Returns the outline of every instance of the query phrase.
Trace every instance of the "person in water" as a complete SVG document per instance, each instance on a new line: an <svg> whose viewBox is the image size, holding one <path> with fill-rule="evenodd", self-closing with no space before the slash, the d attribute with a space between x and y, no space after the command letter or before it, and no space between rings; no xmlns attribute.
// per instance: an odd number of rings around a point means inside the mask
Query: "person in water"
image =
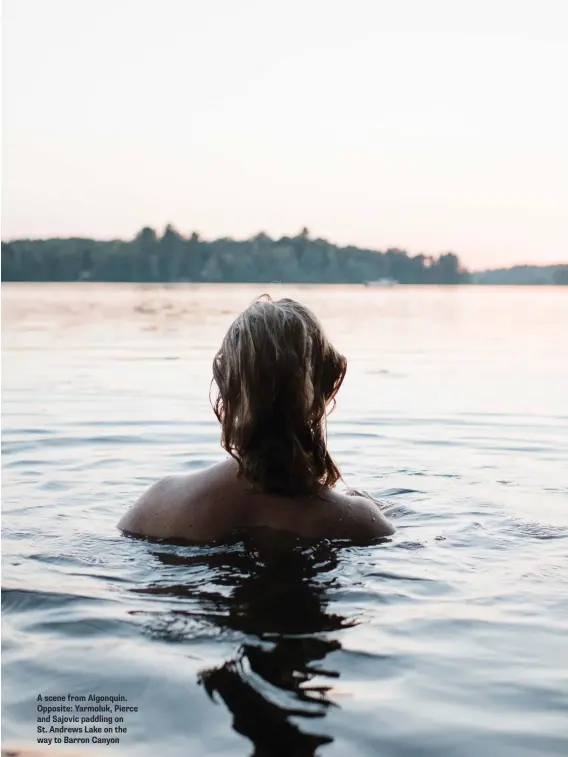
<svg viewBox="0 0 568 757"><path fill-rule="evenodd" d="M195 474L166 477L154 484L123 516L117 527L125 533L153 538L210 541L226 539L234 532L262 527L290 532L302 537L366 541L394 534L394 529L382 513L377 502L364 493L352 491L341 493L333 488L342 477L326 446L326 417L335 405L335 398L346 373L347 361L328 341L318 320L308 308L290 299L272 300L265 294L240 314L229 328L213 361L213 378L218 390L213 409L221 425L221 444L231 457Z"/></svg>

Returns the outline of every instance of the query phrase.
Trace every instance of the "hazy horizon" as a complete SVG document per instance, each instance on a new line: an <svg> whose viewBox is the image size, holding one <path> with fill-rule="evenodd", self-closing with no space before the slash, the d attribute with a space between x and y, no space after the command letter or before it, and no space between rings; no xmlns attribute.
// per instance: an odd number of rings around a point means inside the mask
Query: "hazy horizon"
<svg viewBox="0 0 568 757"><path fill-rule="evenodd" d="M90 237L131 239L146 224L160 230L169 222L185 235L197 230L204 238L246 238L263 231L275 238L308 228L313 236L371 249L402 248L412 254L454 251L470 270L523 264L546 265L568 260L568 139L568 103L562 94L568 61L567 7L561 0L516 3L511 0L484 0L464 9L447 0L384 2L356 0L349 4L309 0L270 4L252 0L210 0L208 4L177 0L49 0L4 0L4 44L3 183L2 238Z"/></svg>

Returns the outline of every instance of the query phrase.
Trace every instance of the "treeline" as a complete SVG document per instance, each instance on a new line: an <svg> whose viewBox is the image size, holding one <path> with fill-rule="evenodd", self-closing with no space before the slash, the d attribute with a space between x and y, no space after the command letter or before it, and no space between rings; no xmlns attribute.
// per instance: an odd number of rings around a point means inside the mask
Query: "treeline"
<svg viewBox="0 0 568 757"><path fill-rule="evenodd" d="M568 285L568 264L559 264L557 265L537 266L521 265L508 268L489 270L471 274L471 283L487 285L511 285L515 286L522 285Z"/></svg>
<svg viewBox="0 0 568 757"><path fill-rule="evenodd" d="M403 284L458 284L469 282L469 275L454 253L446 253L438 256L410 255L405 250L389 249L383 252L350 246L341 248L324 239L313 239L306 228L298 236L273 239L263 233L243 242L225 238L205 242L196 232L185 238L169 224L161 236L147 226L131 241L99 241L81 238L37 240L20 240L2 244L2 281L78 281L83 280L117 282L272 282L299 283L360 283L382 279L392 279Z"/></svg>

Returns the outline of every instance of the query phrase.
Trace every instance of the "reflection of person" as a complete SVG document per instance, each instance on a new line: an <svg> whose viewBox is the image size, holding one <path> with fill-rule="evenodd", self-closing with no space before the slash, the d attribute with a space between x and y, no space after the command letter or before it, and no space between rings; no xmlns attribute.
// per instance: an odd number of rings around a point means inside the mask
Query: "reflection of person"
<svg viewBox="0 0 568 757"><path fill-rule="evenodd" d="M189 644L195 635L195 622L241 634L246 638L231 659L201 671L198 679L213 702L223 702L232 714L234 730L254 743L253 757L314 757L318 748L334 740L325 727L325 716L334 707L332 682L339 677L338 672L318 664L329 654L341 648L337 633L355 624L327 609L329 594L335 583L334 571L338 562L337 549L326 543L306 548L289 537L264 532L244 541L241 548L212 553L203 550L186 557L151 549L160 560L181 570L173 584L171 572L166 586L162 581L140 591L189 601L188 606L172 607L161 616L154 609L148 615L148 627L154 637L183 643L186 629ZM209 568L207 580L203 580L203 563Z"/></svg>
<svg viewBox="0 0 568 757"><path fill-rule="evenodd" d="M203 541L226 538L235 530L262 526L291 531L305 537L345 538L363 541L392 534L394 530L371 498L357 493L340 493L332 489L340 478L340 472L329 454L326 443L326 415L333 406L346 371L346 359L331 345L314 315L300 303L287 299L275 301L265 297L256 301L232 323L213 362L213 376L218 388L214 409L222 430L222 444L231 458L193 475L167 477L150 488L119 522L120 530L143 536Z"/></svg>

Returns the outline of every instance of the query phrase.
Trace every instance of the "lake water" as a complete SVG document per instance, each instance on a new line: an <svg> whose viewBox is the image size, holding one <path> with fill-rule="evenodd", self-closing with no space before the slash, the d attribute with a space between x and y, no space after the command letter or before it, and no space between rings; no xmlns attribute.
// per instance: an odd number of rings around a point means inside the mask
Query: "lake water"
<svg viewBox="0 0 568 757"><path fill-rule="evenodd" d="M231 319L262 291L259 287L214 285L147 286L94 284L2 285L3 615L3 744L37 746L37 695L122 695L140 712L126 714L119 745L99 747L107 755L182 757L228 756L537 757L568 754L568 288L396 288L268 286L273 296L292 296L312 306L350 366L329 425L329 443L349 486L366 489L381 499L398 532L389 542L364 549L326 543L265 552L244 541L223 547L175 547L122 538L114 527L119 517L152 481L168 473L194 471L222 458L218 427L208 401L211 359Z"/></svg>

